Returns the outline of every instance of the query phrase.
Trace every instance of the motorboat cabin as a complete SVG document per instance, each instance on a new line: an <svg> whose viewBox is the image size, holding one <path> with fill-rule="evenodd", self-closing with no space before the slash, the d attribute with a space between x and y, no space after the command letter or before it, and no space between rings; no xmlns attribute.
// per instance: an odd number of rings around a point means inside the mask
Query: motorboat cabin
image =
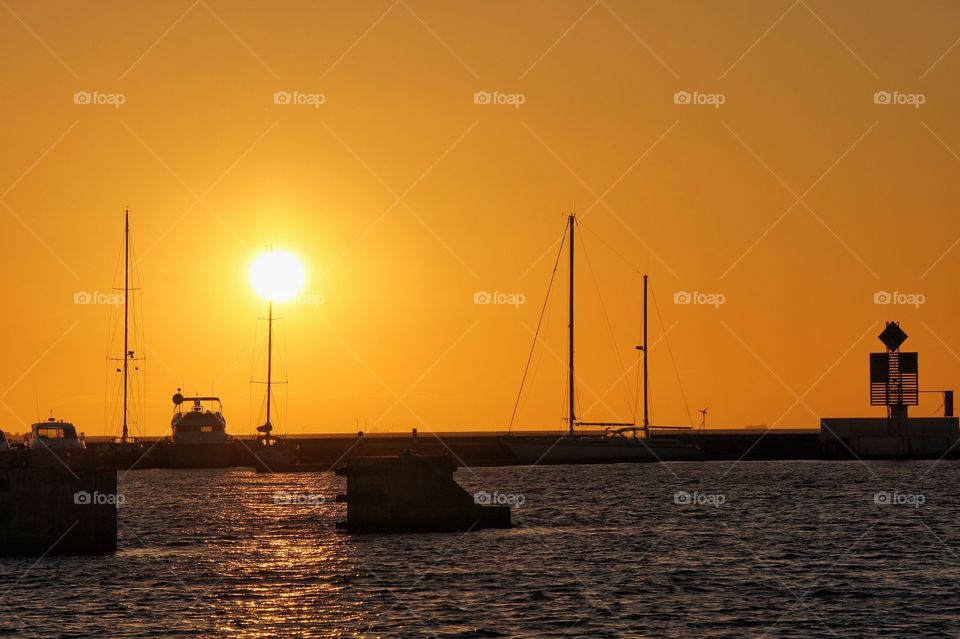
<svg viewBox="0 0 960 639"><path fill-rule="evenodd" d="M25 440L27 447L33 449L80 449L85 448L85 443L78 435L74 425L51 417L46 421L33 424L30 431Z"/></svg>
<svg viewBox="0 0 960 639"><path fill-rule="evenodd" d="M180 393L178 388L178 393L173 396L175 411L171 422L174 444L218 444L227 442L226 426L220 399L216 397L196 397L187 399ZM183 405L189 401L189 409L184 410Z"/></svg>

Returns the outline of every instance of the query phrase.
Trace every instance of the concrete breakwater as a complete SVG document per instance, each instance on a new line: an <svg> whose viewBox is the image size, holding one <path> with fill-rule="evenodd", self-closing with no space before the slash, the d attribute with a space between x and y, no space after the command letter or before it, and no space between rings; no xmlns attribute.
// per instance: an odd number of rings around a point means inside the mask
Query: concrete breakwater
<svg viewBox="0 0 960 639"><path fill-rule="evenodd" d="M511 528L510 508L506 506L480 504L452 479L458 465L450 455L423 456L407 453L392 457L352 458L347 464L337 470L337 474L347 478L347 494L338 496L338 501L347 503L347 520L338 524L338 528L352 532L409 533L416 532L465 532L487 528Z"/></svg>
<svg viewBox="0 0 960 639"><path fill-rule="evenodd" d="M291 435L284 440L295 453L295 467L278 467L273 470L331 471L353 457L394 456L410 449L424 455L450 454L461 465L476 467L520 465L526 464L509 449L507 437L500 433L471 433L445 432L424 434L398 433L307 435ZM821 446L819 431L814 429L769 430L759 429L718 429L704 432L684 431L677 435L695 445L702 452L688 461L783 460L825 459ZM124 455L115 455L116 448L106 442L88 441L88 447L103 464L118 468L253 467L260 465L262 450L253 439L238 438L225 444L177 445L164 440L142 441L140 452L122 451ZM615 457L608 460L589 458L582 463L615 462ZM267 467L274 463L265 458ZM540 463L549 464L552 460L546 459Z"/></svg>
<svg viewBox="0 0 960 639"><path fill-rule="evenodd" d="M74 451L68 456L61 452L19 450L0 453L0 556L102 555L114 552L117 546L117 508L124 499L117 491L116 470L92 467L89 463L90 457L82 451Z"/></svg>

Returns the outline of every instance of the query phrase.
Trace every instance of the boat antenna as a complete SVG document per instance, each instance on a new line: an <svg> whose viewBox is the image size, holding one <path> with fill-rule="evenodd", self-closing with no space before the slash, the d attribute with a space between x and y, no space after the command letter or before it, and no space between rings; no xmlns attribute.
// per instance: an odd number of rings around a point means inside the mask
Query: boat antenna
<svg viewBox="0 0 960 639"><path fill-rule="evenodd" d="M575 214L571 213L568 217L569 225L569 327L569 332L568 340L569 346L568 372L569 376L568 382L569 390L569 433L573 436L576 422L575 399L574 339L574 262L575 244L574 237L576 222Z"/></svg>

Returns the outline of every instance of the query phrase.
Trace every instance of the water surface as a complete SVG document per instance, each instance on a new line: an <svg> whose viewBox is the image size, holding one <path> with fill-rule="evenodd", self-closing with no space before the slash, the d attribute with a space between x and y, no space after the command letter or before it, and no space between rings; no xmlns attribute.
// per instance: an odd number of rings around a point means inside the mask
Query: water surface
<svg viewBox="0 0 960 639"><path fill-rule="evenodd" d="M333 474L259 475L243 470L189 471L157 470L128 472L119 485L126 499L119 516L119 552L108 558L59 558L0 560L0 635L20 637L722 637L936 637L960 635L960 508L956 494L960 463L777 462L533 467L458 470L456 477L468 490L515 496L514 529L413 536L351 535L335 531L345 507L328 501L345 487Z"/></svg>

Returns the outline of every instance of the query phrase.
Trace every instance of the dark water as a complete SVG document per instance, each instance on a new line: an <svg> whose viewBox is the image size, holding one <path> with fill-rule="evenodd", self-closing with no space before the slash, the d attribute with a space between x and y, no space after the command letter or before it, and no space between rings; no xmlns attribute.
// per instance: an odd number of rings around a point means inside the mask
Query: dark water
<svg viewBox="0 0 960 639"><path fill-rule="evenodd" d="M244 471L136 471L120 482L126 501L120 512L120 551L111 558L0 561L0 635L22 637L915 637L960 636L960 507L957 496L960 462L895 463L728 463L461 469L456 478L469 489L523 496L513 529L449 535L397 536L352 536L334 531L344 506L314 502L342 491L341 480L328 474L267 476ZM288 493L310 503L279 504ZM677 505L686 490L694 504Z"/></svg>

